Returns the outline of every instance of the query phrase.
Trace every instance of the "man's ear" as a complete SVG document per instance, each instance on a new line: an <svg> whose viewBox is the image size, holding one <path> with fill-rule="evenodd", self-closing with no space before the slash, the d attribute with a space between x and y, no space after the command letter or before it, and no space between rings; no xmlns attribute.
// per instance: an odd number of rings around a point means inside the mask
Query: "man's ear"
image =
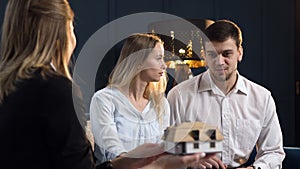
<svg viewBox="0 0 300 169"><path fill-rule="evenodd" d="M238 49L238 53L239 55L237 59L238 59L238 62L241 62L243 57L243 48L241 45Z"/></svg>

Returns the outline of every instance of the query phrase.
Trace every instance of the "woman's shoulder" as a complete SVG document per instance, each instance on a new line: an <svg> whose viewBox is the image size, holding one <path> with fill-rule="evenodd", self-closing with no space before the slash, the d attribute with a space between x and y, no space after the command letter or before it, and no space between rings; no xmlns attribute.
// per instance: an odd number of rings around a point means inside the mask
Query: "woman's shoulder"
<svg viewBox="0 0 300 169"><path fill-rule="evenodd" d="M119 94L121 92L116 88L108 86L106 86L106 87L95 92L94 96L96 97L101 96L101 97L110 96L115 96Z"/></svg>
<svg viewBox="0 0 300 169"><path fill-rule="evenodd" d="M45 83L47 87L52 88L58 89L59 90L63 90L67 88L69 89L72 88L72 81L66 77L61 75L57 75L55 74L53 75L48 75L42 78L43 82Z"/></svg>
<svg viewBox="0 0 300 169"><path fill-rule="evenodd" d="M66 92L66 90L68 90L72 89L72 81L66 77L59 75L55 74L45 75L35 73L33 77L24 81L24 83L28 85L29 87L33 87L41 89L47 91L57 91Z"/></svg>
<svg viewBox="0 0 300 169"><path fill-rule="evenodd" d="M6 101L12 103L16 105L24 105L24 103L29 104L27 105L37 104L41 106L47 104L51 105L55 105L59 103L64 104L67 102L72 102L72 82L67 78L62 76L56 75L48 75L44 76L38 73L34 73L30 78L19 80L16 85L16 89L6 97Z"/></svg>
<svg viewBox="0 0 300 169"><path fill-rule="evenodd" d="M108 104L112 105L117 104L121 102L123 102L127 99L118 89L113 87L108 86L95 92L92 98L92 103L96 102L101 103L108 105Z"/></svg>
<svg viewBox="0 0 300 169"><path fill-rule="evenodd" d="M34 90L40 94L40 96L43 96L44 94L59 97L63 95L68 95L72 93L72 81L66 77L56 74L46 74L44 75L38 72L35 72L31 78L23 80L19 83L18 88L22 90Z"/></svg>
<svg viewBox="0 0 300 169"><path fill-rule="evenodd" d="M61 75L55 74L42 74L41 71L37 70L28 78L24 78L17 81L16 86L17 89L23 89L21 90L33 88L37 90L43 88L62 88L66 86L70 87L71 85L72 87L72 82L68 78Z"/></svg>

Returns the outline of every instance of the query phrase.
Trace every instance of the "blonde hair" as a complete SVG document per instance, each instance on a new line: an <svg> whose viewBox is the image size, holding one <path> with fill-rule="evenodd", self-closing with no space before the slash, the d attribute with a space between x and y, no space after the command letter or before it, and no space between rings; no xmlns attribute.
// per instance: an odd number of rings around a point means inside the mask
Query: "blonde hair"
<svg viewBox="0 0 300 169"><path fill-rule="evenodd" d="M135 80L138 74L143 70L141 66L149 55L157 43L163 44L160 38L154 35L146 34L134 34L129 37L126 40L121 51L121 53L116 65L110 76L109 83L110 86L118 88L124 88L124 87L129 89ZM144 92L144 97L148 98L148 99L153 101L153 106L157 113L157 116L162 124L162 119L164 111L164 103L166 84L166 75L164 74L158 82L149 82Z"/></svg>
<svg viewBox="0 0 300 169"><path fill-rule="evenodd" d="M6 8L2 31L1 48L0 73L0 104L5 97L15 90L17 82L32 77L34 70L41 69L41 74L45 77L46 74L53 74L54 72L51 68L50 63L52 62L56 69L56 73L57 73L71 79L68 67L69 57L67 56L68 36L69 27L68 23L73 21L74 14L67 0L9 0Z"/></svg>

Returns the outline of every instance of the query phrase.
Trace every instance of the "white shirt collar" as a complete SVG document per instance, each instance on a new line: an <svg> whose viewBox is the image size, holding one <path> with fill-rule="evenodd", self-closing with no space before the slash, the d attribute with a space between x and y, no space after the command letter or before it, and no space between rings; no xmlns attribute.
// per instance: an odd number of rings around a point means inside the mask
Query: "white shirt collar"
<svg viewBox="0 0 300 169"><path fill-rule="evenodd" d="M198 80L203 81L202 83L201 81L201 86L199 85L200 83L198 83L198 92L209 91L207 90L212 90L216 93L220 93L221 91L215 89L217 89L216 85L212 82L209 72L209 70L208 69L205 73L204 71L202 78ZM237 78L238 78L235 86L233 90L239 91L247 95L248 91L244 83L243 82L243 77L237 71Z"/></svg>
<svg viewBox="0 0 300 169"><path fill-rule="evenodd" d="M57 71L57 70L53 63L51 61L50 66L55 70L53 71Z"/></svg>

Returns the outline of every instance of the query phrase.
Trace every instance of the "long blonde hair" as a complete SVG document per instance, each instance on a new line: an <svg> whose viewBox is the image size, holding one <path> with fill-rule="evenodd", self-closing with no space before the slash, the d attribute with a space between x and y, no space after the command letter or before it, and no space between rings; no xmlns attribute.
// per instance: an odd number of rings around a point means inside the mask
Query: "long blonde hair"
<svg viewBox="0 0 300 169"><path fill-rule="evenodd" d="M73 21L74 14L67 0L9 0L7 5L3 24L1 44L0 77L0 104L4 98L16 89L16 83L24 79L27 79L33 76L33 72L37 69L41 69L41 73L43 76L47 74L53 74L50 65L51 61L56 68L56 73L57 73L71 79L68 67L69 57L67 56L68 38L68 23Z"/></svg>
<svg viewBox="0 0 300 169"><path fill-rule="evenodd" d="M164 44L159 37L154 35L146 34L133 34L127 38L124 44L119 58L115 67L110 76L109 85L118 88L124 88L124 87L129 89L135 80L138 74L142 71L141 67L157 43ZM164 74L158 82L149 82L144 92L144 96L149 99L153 101L153 105L156 111L160 121L162 121L161 118L164 112L164 102L163 100L165 96L166 82L166 75Z"/></svg>

